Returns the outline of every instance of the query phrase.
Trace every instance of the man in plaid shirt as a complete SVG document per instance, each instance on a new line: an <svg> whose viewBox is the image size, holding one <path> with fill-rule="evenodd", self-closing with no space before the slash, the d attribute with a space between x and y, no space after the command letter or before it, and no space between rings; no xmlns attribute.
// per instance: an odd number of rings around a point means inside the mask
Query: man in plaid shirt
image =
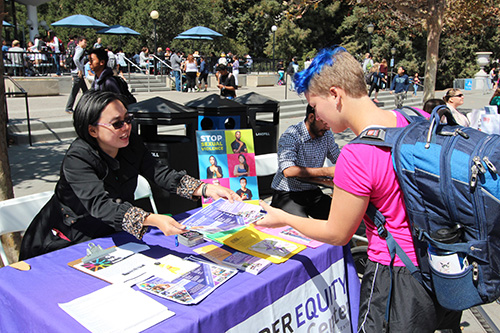
<svg viewBox="0 0 500 333"><path fill-rule="evenodd" d="M302 182L296 177L333 177L335 167L323 167L327 157L334 165L339 155L340 150L328 125L322 120L317 118L314 109L308 105L305 120L289 127L280 137L278 145L278 158L279 168L274 178L271 186L274 191L271 205L284 210L292 214L305 217L309 216L320 219L327 219L330 211L331 197L323 193L318 186Z"/></svg>

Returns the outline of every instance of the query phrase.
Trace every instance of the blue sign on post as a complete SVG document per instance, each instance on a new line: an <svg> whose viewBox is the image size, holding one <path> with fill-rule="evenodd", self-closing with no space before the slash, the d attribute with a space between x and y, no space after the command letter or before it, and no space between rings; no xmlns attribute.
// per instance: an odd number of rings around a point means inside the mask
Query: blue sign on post
<svg viewBox="0 0 500 333"><path fill-rule="evenodd" d="M472 79L465 79L464 90L472 90Z"/></svg>

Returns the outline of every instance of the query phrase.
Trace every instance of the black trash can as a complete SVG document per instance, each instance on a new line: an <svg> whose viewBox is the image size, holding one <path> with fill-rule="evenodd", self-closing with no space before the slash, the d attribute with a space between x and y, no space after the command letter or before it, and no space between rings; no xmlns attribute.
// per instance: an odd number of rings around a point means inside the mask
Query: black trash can
<svg viewBox="0 0 500 333"><path fill-rule="evenodd" d="M248 107L247 111L249 127L253 130L255 153L257 155L272 153L276 153L279 134L279 110L280 112L279 102L275 100L254 92L249 93L235 98L236 101ZM260 193L266 195L272 194L271 184L274 176L262 176L258 177L258 184Z"/></svg>
<svg viewBox="0 0 500 333"><path fill-rule="evenodd" d="M176 170L186 170L189 175L198 178L199 173L198 168L196 140L197 118L197 112L181 104L159 97L155 97L132 105L128 111L133 114L135 119L134 131L140 135L153 156L165 164ZM172 195L155 184L150 184L159 213L177 214L200 206L200 201L192 201Z"/></svg>
<svg viewBox="0 0 500 333"><path fill-rule="evenodd" d="M186 106L196 110L198 113L198 130L222 130L241 129L248 128L247 119L247 107L233 100L222 98L215 93L204 98L191 101L185 104Z"/></svg>
<svg viewBox="0 0 500 333"><path fill-rule="evenodd" d="M280 112L279 102L275 100L251 91L250 93L235 98L234 101L238 102L248 107L247 111L249 128L253 128L255 151L256 155L271 153L276 153L279 133L279 110ZM268 119L270 115L273 119Z"/></svg>

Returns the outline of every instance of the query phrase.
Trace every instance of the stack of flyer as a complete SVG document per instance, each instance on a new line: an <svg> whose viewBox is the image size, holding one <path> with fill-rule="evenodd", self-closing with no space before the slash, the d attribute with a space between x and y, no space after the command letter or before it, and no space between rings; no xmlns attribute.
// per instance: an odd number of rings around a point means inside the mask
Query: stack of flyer
<svg viewBox="0 0 500 333"><path fill-rule="evenodd" d="M206 246L195 249L195 252L220 265L227 265L241 271L245 271L255 275L257 275L271 265L271 261L237 251L233 253L230 252L213 244L211 244Z"/></svg>
<svg viewBox="0 0 500 333"><path fill-rule="evenodd" d="M183 221L181 223L205 235L223 232L243 227L264 217L266 213L261 211L260 206L238 201L231 203L225 199L221 198L200 210Z"/></svg>

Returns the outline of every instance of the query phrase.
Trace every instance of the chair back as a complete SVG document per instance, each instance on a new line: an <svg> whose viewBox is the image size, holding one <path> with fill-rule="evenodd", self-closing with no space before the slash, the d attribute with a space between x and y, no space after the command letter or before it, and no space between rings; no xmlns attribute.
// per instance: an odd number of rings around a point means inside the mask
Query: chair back
<svg viewBox="0 0 500 333"><path fill-rule="evenodd" d="M154 200L151 187L147 179L140 175L138 177L137 185L136 189L134 193L134 199L136 200L144 198L149 198L154 214L158 214L157 208Z"/></svg>
<svg viewBox="0 0 500 333"><path fill-rule="evenodd" d="M255 155L256 172L257 176L266 176L273 175L277 172L278 168L278 158L277 153L267 153L269 154Z"/></svg>
<svg viewBox="0 0 500 333"><path fill-rule="evenodd" d="M47 191L31 195L0 201L0 235L13 232L22 232L26 230L33 219L53 195L54 191ZM5 265L9 265L10 263L7 258L0 240L0 256Z"/></svg>

